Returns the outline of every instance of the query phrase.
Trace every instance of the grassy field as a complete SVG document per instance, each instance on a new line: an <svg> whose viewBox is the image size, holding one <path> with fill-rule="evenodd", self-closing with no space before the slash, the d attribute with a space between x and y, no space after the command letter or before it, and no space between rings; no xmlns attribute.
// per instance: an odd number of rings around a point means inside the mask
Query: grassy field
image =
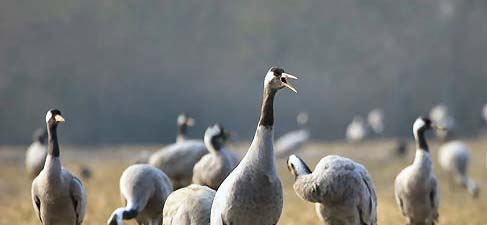
<svg viewBox="0 0 487 225"><path fill-rule="evenodd" d="M130 163L131 157L141 150L158 149L153 146L126 147L82 148L62 146L61 156L65 167L78 174L80 164L87 165L93 169L94 175L92 179L84 181L88 196L87 214L84 225L95 225L105 224L108 217L115 208L121 205L118 188L118 180L122 172ZM322 143L313 143L306 146L298 155L302 156L312 168L324 156L331 154L337 154L349 157L366 166L371 174L377 190L379 205L378 211L379 223L384 225L405 224L395 203L393 193L393 180L400 170L411 162L414 150L413 144L409 146L409 155L401 159L392 157L391 151L395 143L388 140L381 140L352 145L340 142ZM462 189L449 187L445 175L441 173L437 165L436 156L438 145L432 143L431 148L434 155L435 171L441 184L440 225L487 225L487 175L486 160L487 142L484 138L466 141L472 152L472 162L470 168L471 175L479 183L481 191L480 198L474 200ZM25 173L23 164L25 147L0 147L0 225L21 224L26 225L40 224L33 211L30 196L30 190L31 182ZM284 189L284 208L279 224L284 225L320 224L312 204L299 199L295 194L292 188L293 178L286 168L285 160L278 160L278 166ZM247 144L232 146L243 154L247 148ZM131 221L124 224L136 224Z"/></svg>

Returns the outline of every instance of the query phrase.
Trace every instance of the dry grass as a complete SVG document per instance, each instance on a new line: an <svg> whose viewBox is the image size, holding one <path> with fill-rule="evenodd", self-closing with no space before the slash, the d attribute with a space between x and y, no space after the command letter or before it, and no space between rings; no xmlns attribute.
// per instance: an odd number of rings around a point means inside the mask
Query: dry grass
<svg viewBox="0 0 487 225"><path fill-rule="evenodd" d="M84 149L80 150L70 147L63 147L62 157L66 167L77 174L79 168L78 161L94 169L94 177L88 181L84 181L88 194L88 204L85 225L104 224L113 209L121 205L118 188L118 180L121 173L129 164L131 155L142 149L156 149L152 147L118 147L104 148L96 152L92 149ZM328 154L338 154L349 157L365 165L371 174L376 185L379 201L379 207L378 211L379 223L385 225L404 224L404 220L401 216L393 198L393 181L397 173L412 160L412 153L403 159L392 158L389 151L393 145L392 141L382 140L355 145L351 145L339 142L310 144L300 154L313 168L320 158ZM480 183L481 195L479 199L473 200L461 189L452 189L448 187L445 177L436 166L435 171L441 183L440 224L445 225L487 225L487 194L486 186L487 180L486 161L487 140L468 140L472 153L471 175ZM23 160L24 148L16 148L2 147L0 153L0 224L40 224L38 220L34 215L30 198L30 181L25 175L23 167ZM313 205L298 198L292 189L293 178L285 168L285 160L278 161L279 171L284 187L284 207L279 225L320 224L315 214ZM242 151L246 150L246 145L242 144L237 147ZM432 144L433 154L436 154L437 145ZM131 221L125 224L136 224Z"/></svg>

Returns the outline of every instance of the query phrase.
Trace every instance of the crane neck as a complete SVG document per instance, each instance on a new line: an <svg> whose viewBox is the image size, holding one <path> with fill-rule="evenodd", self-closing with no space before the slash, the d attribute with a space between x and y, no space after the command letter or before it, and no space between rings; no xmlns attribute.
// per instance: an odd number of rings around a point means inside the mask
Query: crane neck
<svg viewBox="0 0 487 225"><path fill-rule="evenodd" d="M416 146L418 150L420 149L426 152L429 152L429 148L425 137L424 130L418 130L417 132L416 130L415 136L414 134L416 141Z"/></svg>
<svg viewBox="0 0 487 225"><path fill-rule="evenodd" d="M177 131L177 136L176 140L177 142L184 141L186 137L187 129L187 125L183 124L178 124Z"/></svg>
<svg viewBox="0 0 487 225"><path fill-rule="evenodd" d="M263 96L260 119L259 122L259 126L271 127L274 125L273 104L275 95L277 91L270 88L271 87L265 86Z"/></svg>
<svg viewBox="0 0 487 225"><path fill-rule="evenodd" d="M51 156L55 157L59 157L60 156L60 152L59 148L57 132L57 124L56 124L53 122L49 122L47 126L48 130L48 154Z"/></svg>

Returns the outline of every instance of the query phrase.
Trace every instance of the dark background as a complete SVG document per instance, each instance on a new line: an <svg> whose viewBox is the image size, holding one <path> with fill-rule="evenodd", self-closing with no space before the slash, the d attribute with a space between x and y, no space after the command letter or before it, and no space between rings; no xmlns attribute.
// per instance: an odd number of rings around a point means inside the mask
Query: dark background
<svg viewBox="0 0 487 225"><path fill-rule="evenodd" d="M268 0L226 1L220 0L190 1L170 0L44 0L2 0L0 10L0 144L23 144L29 142L33 130L44 125L45 112L52 107L60 108L67 121L61 128L62 142L76 144L146 143L168 142L174 140L176 114L184 111L195 117L197 126L190 131L190 136L201 137L204 129L209 123L219 122L238 133L240 139L250 139L253 135L258 117L264 76L270 66L280 66L299 77L295 83L299 91L298 96L285 89L278 95L276 104L277 134L296 127L295 116L301 110L310 112L314 139L342 139L347 124L356 113L364 115L376 106L385 110L387 136L410 136L412 120L420 114L426 115L432 106L442 102L449 106L457 121L460 135L474 135L481 127L480 111L487 98L487 1L423 0L396 1L386 0Z"/></svg>

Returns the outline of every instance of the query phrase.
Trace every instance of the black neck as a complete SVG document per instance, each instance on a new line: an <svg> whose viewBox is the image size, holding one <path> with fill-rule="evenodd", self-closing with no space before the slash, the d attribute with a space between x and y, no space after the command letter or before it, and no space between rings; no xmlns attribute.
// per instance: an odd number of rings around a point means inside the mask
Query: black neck
<svg viewBox="0 0 487 225"><path fill-rule="evenodd" d="M417 130L417 139L416 141L417 149L421 149L427 152L429 152L428 144L427 143L424 132L423 130L419 130L418 132Z"/></svg>
<svg viewBox="0 0 487 225"><path fill-rule="evenodd" d="M59 149L57 133L57 124L50 122L48 124L48 154L55 157L59 157L60 153Z"/></svg>
<svg viewBox="0 0 487 225"><path fill-rule="evenodd" d="M183 136L187 135L186 134L187 129L187 125L185 124L180 124L182 125L178 125L178 135Z"/></svg>
<svg viewBox="0 0 487 225"><path fill-rule="evenodd" d="M212 137L211 140L211 144L214 149L218 151L223 147L223 145L221 141L219 141L219 137Z"/></svg>
<svg viewBox="0 0 487 225"><path fill-rule="evenodd" d="M259 126L261 126L272 127L274 123L273 106L274 99L276 92L276 90L272 90L268 87L267 86L264 90L263 99L261 110L261 114L259 122Z"/></svg>

